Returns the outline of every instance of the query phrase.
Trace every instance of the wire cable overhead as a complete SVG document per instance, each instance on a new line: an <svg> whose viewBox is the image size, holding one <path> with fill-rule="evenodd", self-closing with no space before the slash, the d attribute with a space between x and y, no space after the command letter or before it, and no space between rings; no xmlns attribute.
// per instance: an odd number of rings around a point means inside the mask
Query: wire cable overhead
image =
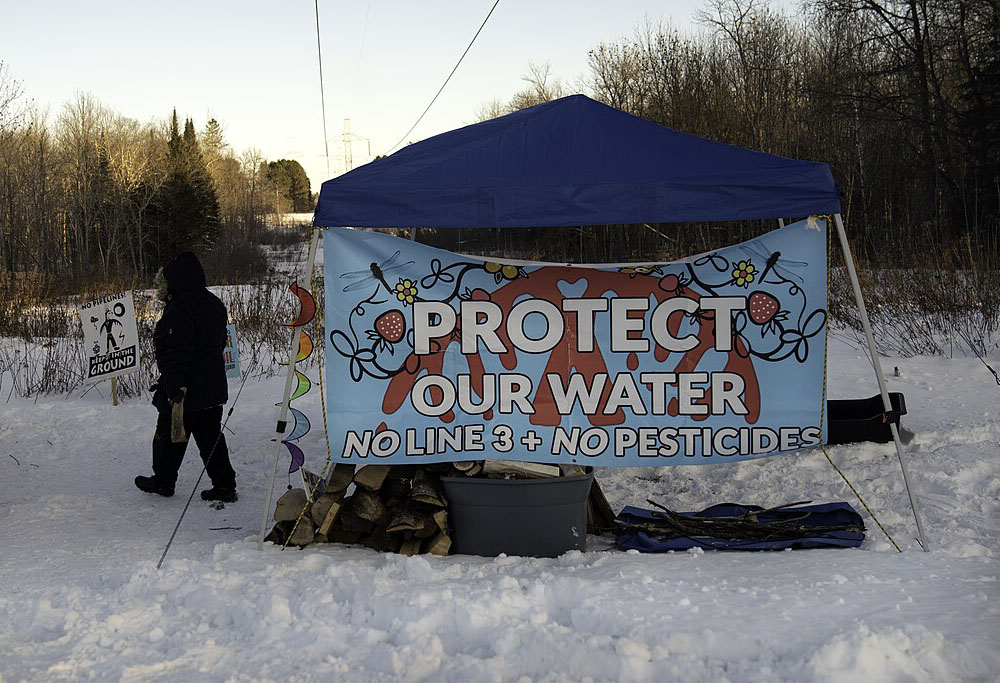
<svg viewBox="0 0 1000 683"><path fill-rule="evenodd" d="M355 78L353 83L349 100L348 113L348 119L353 113L353 104L355 100L364 52L371 5L371 0L368 0L359 51L356 67Z"/></svg>
<svg viewBox="0 0 1000 683"><path fill-rule="evenodd" d="M325 153L327 177L330 177L330 170L328 140L326 115L325 108L325 97L323 75L322 65L321 46L318 0L314 0L317 44L317 52L319 68L319 78L323 124L324 147Z"/></svg>
<svg viewBox="0 0 1000 683"><path fill-rule="evenodd" d="M399 141L388 150L387 154L390 154L398 148L422 120L450 80L469 51L483 29L499 3L499 0L496 0L486 17L451 71L439 89L421 115L405 134L401 137Z"/></svg>

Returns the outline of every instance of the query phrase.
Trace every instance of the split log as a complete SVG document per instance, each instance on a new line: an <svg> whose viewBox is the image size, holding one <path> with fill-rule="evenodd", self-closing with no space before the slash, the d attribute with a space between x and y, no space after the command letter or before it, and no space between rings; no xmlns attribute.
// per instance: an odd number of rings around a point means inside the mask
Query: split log
<svg viewBox="0 0 1000 683"><path fill-rule="evenodd" d="M292 489L287 491L278 499L274 513L272 518L277 522L290 521L295 522L309 504L304 489ZM306 508L304 516L308 516L308 511Z"/></svg>
<svg viewBox="0 0 1000 683"><path fill-rule="evenodd" d="M432 516L428 515L422 519L419 527L413 531L413 536L417 539L426 539L431 537L438 533L439 529L438 525Z"/></svg>
<svg viewBox="0 0 1000 683"><path fill-rule="evenodd" d="M281 521L275 524L275 525L265 538L264 540L279 545L283 545L295 522Z"/></svg>
<svg viewBox="0 0 1000 683"><path fill-rule="evenodd" d="M405 531L415 531L422 528L426 513L415 504L409 503L393 515L387 528L389 533L395 533Z"/></svg>
<svg viewBox="0 0 1000 683"><path fill-rule="evenodd" d="M424 470L418 469L415 474L412 482L411 497L412 500L438 508L442 508L446 507L446 502L437 477L428 473Z"/></svg>
<svg viewBox="0 0 1000 683"><path fill-rule="evenodd" d="M319 525L319 533L324 534L329 534L330 530L337 518L342 506L341 502L333 502L328 509L323 519Z"/></svg>
<svg viewBox="0 0 1000 683"><path fill-rule="evenodd" d="M411 488L409 479L387 478L379 491L380 495L384 500L388 501L395 498L404 499L409 498Z"/></svg>
<svg viewBox="0 0 1000 683"><path fill-rule="evenodd" d="M409 502L409 498L392 498L388 500L384 500L384 504L386 508L386 513L384 519L389 521L391 523L392 521L399 512L404 509Z"/></svg>
<svg viewBox="0 0 1000 683"><path fill-rule="evenodd" d="M387 526L383 524L376 527L368 537L363 540L363 545L379 552L396 552L399 550L402 540L394 538L387 533Z"/></svg>
<svg viewBox="0 0 1000 683"><path fill-rule="evenodd" d="M362 536L361 532L346 531L346 529L336 526L329 532L328 538L330 542L341 543L350 545L357 544L360 540Z"/></svg>
<svg viewBox="0 0 1000 683"><path fill-rule="evenodd" d="M414 465L394 465L389 467L389 471L387 475L387 480L404 480L408 483L412 478L418 466Z"/></svg>
<svg viewBox="0 0 1000 683"><path fill-rule="evenodd" d="M312 543L315 536L315 531L311 519L307 516L303 516L288 539L288 544L303 547Z"/></svg>
<svg viewBox="0 0 1000 683"><path fill-rule="evenodd" d="M488 460L484 462L483 473L489 475L510 475L516 478L542 478L557 477L561 474L558 466L527 462L511 461Z"/></svg>
<svg viewBox="0 0 1000 683"><path fill-rule="evenodd" d="M599 534L615 530L615 514L604 494L596 478L592 482L587 504L588 516L588 533Z"/></svg>
<svg viewBox="0 0 1000 683"><path fill-rule="evenodd" d="M312 504L310 511L311 518L316 526L321 526L326 516L328 511L333 504L339 502L342 496L341 493L324 493L316 498Z"/></svg>
<svg viewBox="0 0 1000 683"><path fill-rule="evenodd" d="M357 516L372 523L377 523L383 520L387 515L386 507L378 494L373 492L362 489L358 489L350 498L350 511Z"/></svg>
<svg viewBox="0 0 1000 683"><path fill-rule="evenodd" d="M368 491L376 491L380 489L388 474L390 467L386 465L366 465L356 472L353 480L356 485Z"/></svg>
<svg viewBox="0 0 1000 683"><path fill-rule="evenodd" d="M402 466L368 465L356 468L352 465L336 464L328 479L327 492L318 496L310 505L305 498L305 491L300 489L288 492L279 502L285 520L275 525L268 540L299 546L326 542L352 544L360 543L379 552L400 552L412 556L422 551L443 555L450 554L451 542L448 526L447 502L441 486L438 472L447 470L451 474L460 476L480 472L483 461L464 461L455 466L445 463L428 466L406 465ZM355 484L352 495L343 497L351 483ZM302 519L292 536L292 530L301 513Z"/></svg>
<svg viewBox="0 0 1000 683"><path fill-rule="evenodd" d="M417 538L413 538L405 541L400 545L399 553L408 556L412 556L417 554L420 552L422 543L421 539Z"/></svg>
<svg viewBox="0 0 1000 683"><path fill-rule="evenodd" d="M326 491L332 493L346 490L353 480L357 465L351 464L337 463L334 467L329 476Z"/></svg>
<svg viewBox="0 0 1000 683"><path fill-rule="evenodd" d="M363 519L347 509L344 509L339 516L340 526L345 531L358 534L359 536L371 533L376 526L373 522ZM337 525L335 525L333 530L337 530ZM331 531L331 534L335 532Z"/></svg>
<svg viewBox="0 0 1000 683"><path fill-rule="evenodd" d="M586 470L582 466L574 464L560 464L559 467L561 475L565 477L570 476L582 476L586 474Z"/></svg>
<svg viewBox="0 0 1000 683"><path fill-rule="evenodd" d="M448 514L446 510L440 510L434 513L433 518L441 532L445 534L449 534L448 523Z"/></svg>
<svg viewBox="0 0 1000 683"><path fill-rule="evenodd" d="M442 532L439 533L432 539L426 543L425 552L436 555L446 556L450 553L451 543L451 538Z"/></svg>

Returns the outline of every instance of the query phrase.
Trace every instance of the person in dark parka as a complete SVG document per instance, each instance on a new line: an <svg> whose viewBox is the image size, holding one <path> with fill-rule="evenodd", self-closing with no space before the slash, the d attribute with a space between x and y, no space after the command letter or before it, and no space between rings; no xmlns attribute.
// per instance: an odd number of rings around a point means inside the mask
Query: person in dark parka
<svg viewBox="0 0 1000 683"><path fill-rule="evenodd" d="M224 304L207 289L204 270L193 252L182 252L157 273L157 294L166 304L162 314L154 329L153 338L156 364L160 375L154 387L153 404L159 412L152 445L153 477L137 476L134 483L140 490L165 496L173 495L177 475L187 447L187 435L193 436L213 486L201 493L202 499L235 502L237 498L235 477L221 425L223 405L229 400L223 353L227 335L227 312Z"/></svg>

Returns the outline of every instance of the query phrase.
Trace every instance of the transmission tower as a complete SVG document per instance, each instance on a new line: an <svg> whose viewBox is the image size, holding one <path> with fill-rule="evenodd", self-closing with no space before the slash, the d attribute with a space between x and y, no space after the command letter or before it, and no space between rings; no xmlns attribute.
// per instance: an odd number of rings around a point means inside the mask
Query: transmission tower
<svg viewBox="0 0 1000 683"><path fill-rule="evenodd" d="M345 172L350 171L353 167L353 144L356 142L365 142L367 146L366 159L371 157L370 141L368 138L354 134L351 130L351 126L350 117L344 119L343 130L344 159L345 165Z"/></svg>

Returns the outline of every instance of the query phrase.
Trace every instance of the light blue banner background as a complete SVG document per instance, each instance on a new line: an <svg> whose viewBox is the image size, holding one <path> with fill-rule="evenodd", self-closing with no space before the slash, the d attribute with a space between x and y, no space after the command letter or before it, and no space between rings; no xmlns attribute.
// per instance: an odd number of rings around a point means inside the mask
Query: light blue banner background
<svg viewBox="0 0 1000 683"><path fill-rule="evenodd" d="M598 267L594 269L647 282L651 309L646 313L644 337L650 340L650 352L638 354L638 368L629 370L627 354L609 352L609 313L596 314L595 335L612 381L617 373L632 372L648 406L651 391L637 379L642 372L673 372L682 353L671 353L664 363L655 360L649 327L657 289L676 289L703 296L747 296L748 309L732 313L733 326L760 386L760 417L750 424L744 416L729 413L698 420L688 416L626 414L625 422L607 427L609 446L603 453L550 454L555 427L532 424L524 414L465 415L456 405L452 422L420 415L407 398L396 411L386 415L382 405L392 373L426 374L426 356L413 357L412 300L447 301L457 312L462 298L484 297L511 283L529 284L533 273L546 265L463 256L383 234L343 228L327 229L324 238L324 255L328 433L334 461L393 464L492 459L605 466L652 466L720 463L789 452L826 440L824 382L827 293L827 225L824 219L809 219L778 229L748 242L671 263ZM755 454L745 447L727 455L701 445L701 436L681 437L676 455L640 454L637 446L615 453L615 429L691 428L796 430L800 443ZM481 424L485 451L424 455L426 428L464 428ZM518 353L516 369L508 370L480 343L480 356L486 373L520 372L532 378L536 395L550 354ZM373 439L377 429L400 433L400 446L392 454L342 457L349 432ZM471 369L457 342L447 346L442 374L452 380ZM732 355L709 348L693 371L722 372ZM588 430L593 426L577 402L573 413L562 418L559 428ZM541 315L533 314L525 319L525 334L536 339L547 329ZM579 298L588 283L559 282L561 295ZM697 334L700 320L687 315L677 335ZM509 432L514 447L503 453L490 446ZM747 443L732 435L724 441L728 452ZM532 451L523 441L529 433L541 441ZM416 428L409 453L404 432ZM601 295L610 299L619 295L610 289ZM391 439L383 437L382 446L391 446Z"/></svg>

